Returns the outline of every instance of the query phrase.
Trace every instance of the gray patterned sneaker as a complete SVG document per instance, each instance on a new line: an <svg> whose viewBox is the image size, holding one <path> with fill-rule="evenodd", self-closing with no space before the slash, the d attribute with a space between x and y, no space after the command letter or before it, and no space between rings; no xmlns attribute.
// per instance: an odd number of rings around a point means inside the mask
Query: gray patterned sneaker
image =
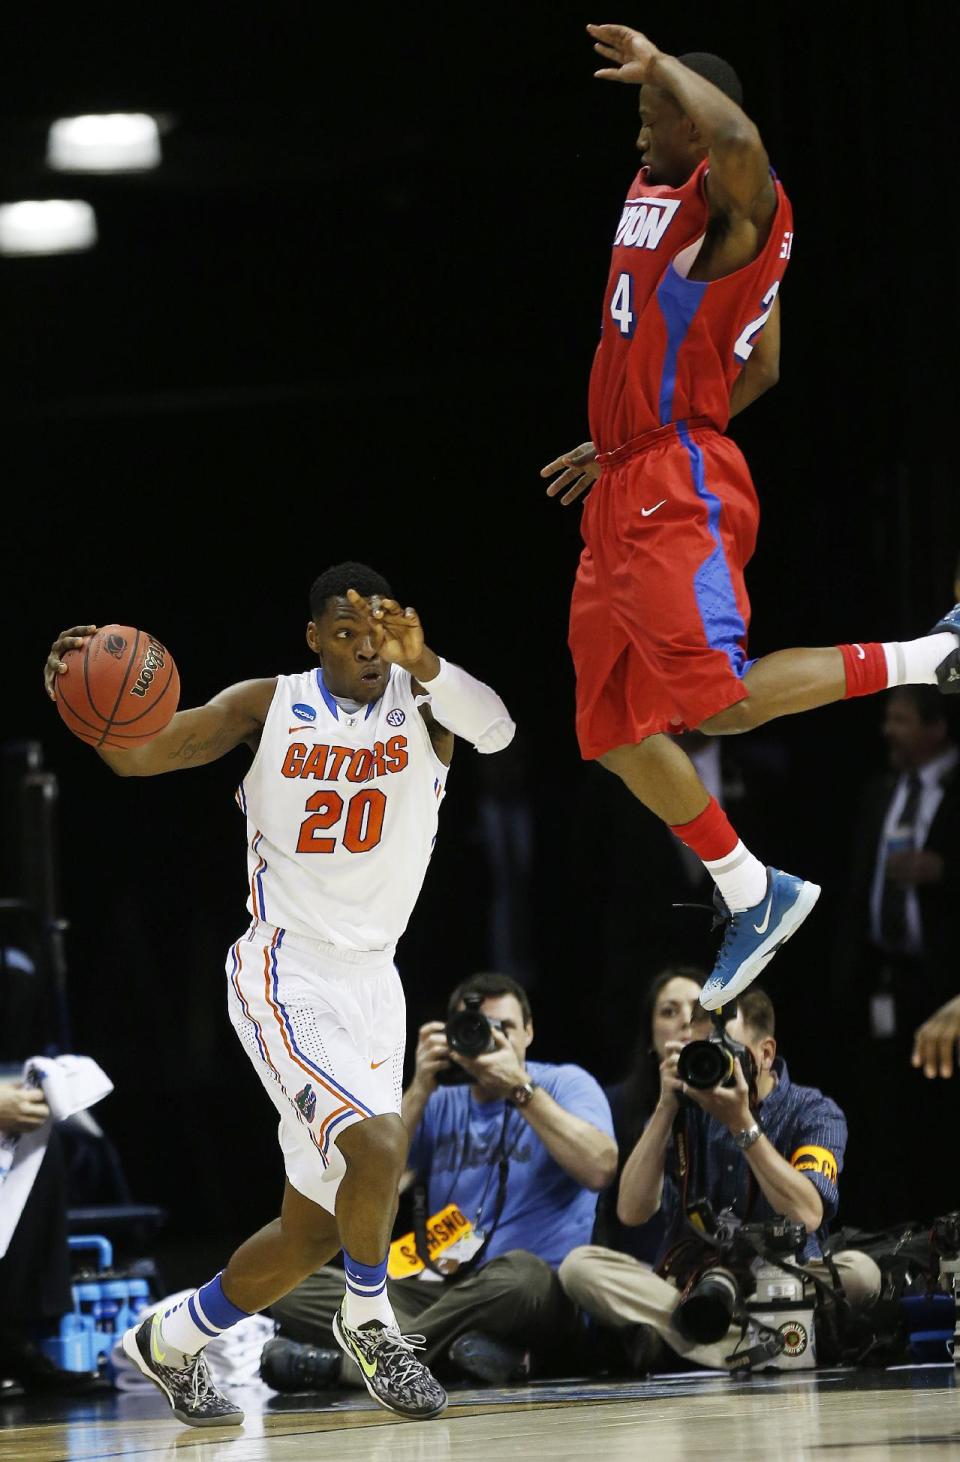
<svg viewBox="0 0 960 1462"><path fill-rule="evenodd" d="M447 1406L447 1393L416 1355L415 1350L425 1348L425 1338L419 1335L403 1336L395 1325L388 1327L377 1321L367 1322L356 1329L349 1328L344 1321L341 1308L334 1317L332 1327L335 1338L347 1356L357 1364L369 1394L385 1408L414 1419L430 1419L440 1414Z"/></svg>
<svg viewBox="0 0 960 1462"><path fill-rule="evenodd" d="M202 1351L190 1359L185 1367L175 1368L164 1363L166 1356L158 1341L156 1324L160 1316L154 1315L124 1333L121 1344L124 1352L137 1368L163 1392L178 1420L193 1426L238 1425L244 1421L244 1413L223 1395L213 1383L207 1361Z"/></svg>

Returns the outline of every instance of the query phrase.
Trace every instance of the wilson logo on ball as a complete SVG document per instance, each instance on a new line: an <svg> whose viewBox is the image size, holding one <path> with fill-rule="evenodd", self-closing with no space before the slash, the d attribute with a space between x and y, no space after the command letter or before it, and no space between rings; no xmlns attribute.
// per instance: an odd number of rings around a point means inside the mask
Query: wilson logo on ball
<svg viewBox="0 0 960 1462"><path fill-rule="evenodd" d="M107 636L104 646L106 652L115 658L120 659L126 647L126 638L117 634L111 634Z"/></svg>
<svg viewBox="0 0 960 1462"><path fill-rule="evenodd" d="M148 646L140 672L137 680L131 688L129 693L140 698L144 697L156 674L164 666L166 654L164 646L159 642L152 638L148 641Z"/></svg>

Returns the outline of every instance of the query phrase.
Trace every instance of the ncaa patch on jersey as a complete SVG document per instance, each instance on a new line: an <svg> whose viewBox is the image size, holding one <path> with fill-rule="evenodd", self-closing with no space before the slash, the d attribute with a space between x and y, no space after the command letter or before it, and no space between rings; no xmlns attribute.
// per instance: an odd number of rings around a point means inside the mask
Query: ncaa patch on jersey
<svg viewBox="0 0 960 1462"><path fill-rule="evenodd" d="M397 707L389 711L386 717L387 723L392 727L398 727L404 724L406 717L403 709Z"/></svg>
<svg viewBox="0 0 960 1462"><path fill-rule="evenodd" d="M304 703L294 703L291 708L293 713L300 721L312 723L316 720L317 714L316 710L312 707Z"/></svg>

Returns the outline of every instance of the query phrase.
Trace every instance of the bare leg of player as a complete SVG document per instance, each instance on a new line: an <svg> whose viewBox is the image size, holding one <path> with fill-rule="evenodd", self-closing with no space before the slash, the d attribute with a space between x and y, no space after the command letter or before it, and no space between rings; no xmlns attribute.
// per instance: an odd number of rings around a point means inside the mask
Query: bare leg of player
<svg viewBox="0 0 960 1462"><path fill-rule="evenodd" d="M819 895L819 887L764 865L743 845L717 801L710 796L686 755L665 735L654 735L635 745L622 745L607 752L599 759L701 859L714 880L731 917L717 963L700 996L707 1009L717 1009L745 989L812 909ZM700 723L698 730L711 735L737 734L781 716L801 712L847 698L872 694L903 684L939 684L944 692L960 691L960 604L924 638L906 642L846 644L834 647L784 650L762 658L753 665L743 679L744 699Z"/></svg>
<svg viewBox="0 0 960 1462"><path fill-rule="evenodd" d="M750 730L778 717L810 710L844 699L847 694L847 678L843 654L838 647L778 651L759 659L744 676L743 683L747 698L703 722L698 729L709 735L728 735Z"/></svg>
<svg viewBox="0 0 960 1462"><path fill-rule="evenodd" d="M287 1182L280 1216L248 1239L236 1250L223 1272L222 1281L224 1292L236 1307L255 1314L286 1294L304 1278L332 1260L340 1250L341 1242L336 1219L322 1207L303 1196Z"/></svg>
<svg viewBox="0 0 960 1462"><path fill-rule="evenodd" d="M409 1136L399 1116L385 1115L366 1121L354 1123L336 1141L347 1163L347 1170L339 1185L336 1202L336 1217L343 1249L353 1258L368 1266L379 1265L386 1257L397 1208L399 1186L409 1146Z"/></svg>

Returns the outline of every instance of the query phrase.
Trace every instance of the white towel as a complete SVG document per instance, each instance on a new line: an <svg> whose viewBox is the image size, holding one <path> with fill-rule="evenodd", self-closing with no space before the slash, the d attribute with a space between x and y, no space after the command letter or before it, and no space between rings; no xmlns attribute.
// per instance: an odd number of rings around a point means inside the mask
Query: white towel
<svg viewBox="0 0 960 1462"><path fill-rule="evenodd" d="M113 1084L96 1062L86 1056L67 1055L54 1058L39 1056L29 1058L23 1066L22 1085L41 1088L52 1116L40 1127L29 1133L0 1133L0 1259L5 1255L42 1162L52 1121L61 1120L94 1105L113 1090Z"/></svg>

